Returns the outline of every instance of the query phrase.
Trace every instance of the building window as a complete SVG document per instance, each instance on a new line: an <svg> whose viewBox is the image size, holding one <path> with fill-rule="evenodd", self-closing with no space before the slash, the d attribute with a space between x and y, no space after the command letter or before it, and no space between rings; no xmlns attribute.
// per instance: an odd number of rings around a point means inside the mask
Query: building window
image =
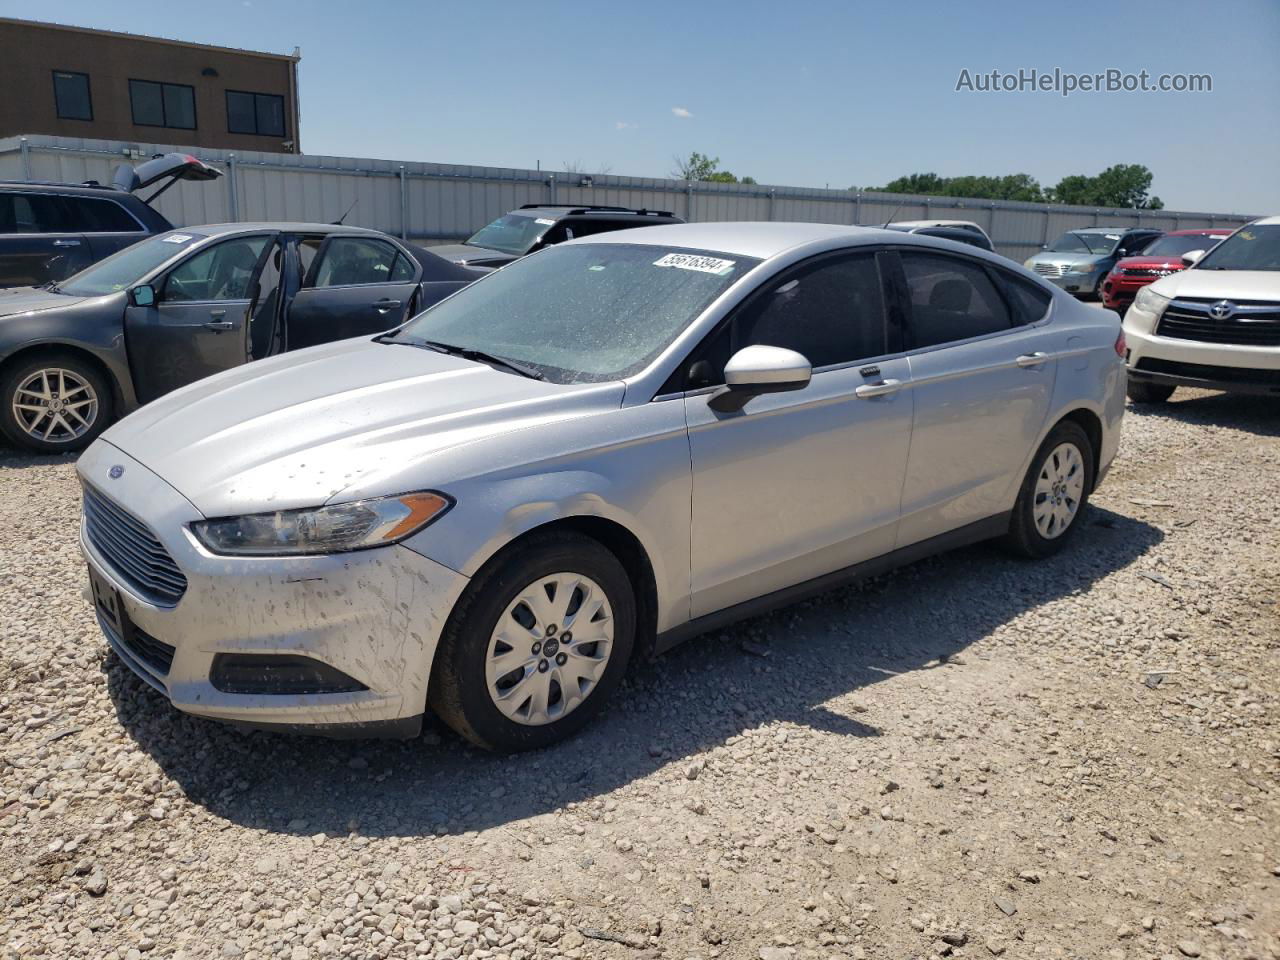
<svg viewBox="0 0 1280 960"><path fill-rule="evenodd" d="M284 97L278 95L233 91L227 91L228 132L232 133L279 137L285 137Z"/></svg>
<svg viewBox="0 0 1280 960"><path fill-rule="evenodd" d="M88 75L84 73L54 70L53 78L56 111L58 118L89 121L93 120L91 96Z"/></svg>
<svg viewBox="0 0 1280 960"><path fill-rule="evenodd" d="M194 88L187 85L163 83L130 79L129 84L133 123L137 125L165 127L181 129L196 129Z"/></svg>

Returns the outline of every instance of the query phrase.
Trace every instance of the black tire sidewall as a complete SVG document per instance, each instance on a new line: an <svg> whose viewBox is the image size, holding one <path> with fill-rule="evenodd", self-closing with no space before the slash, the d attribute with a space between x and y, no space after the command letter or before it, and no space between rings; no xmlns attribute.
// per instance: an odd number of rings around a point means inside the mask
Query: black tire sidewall
<svg viewBox="0 0 1280 960"><path fill-rule="evenodd" d="M436 654L429 697L438 714L466 738L488 749L507 752L541 748L573 735L601 711L621 681L634 648L637 617L636 598L628 575L616 556L596 541L572 533L530 537L491 563L472 581L450 616ZM503 715L489 696L485 674L485 660L494 627L518 592L541 577L566 571L580 573L593 579L605 592L613 612L614 634L609 663L604 675L587 699L561 720L542 726L521 725Z"/></svg>
<svg viewBox="0 0 1280 960"><path fill-rule="evenodd" d="M35 355L10 367L0 379L0 431L7 440L21 449L42 454L54 454L76 452L85 448L109 426L113 419L115 406L112 385L107 377L90 363L72 354L49 352ZM42 441L27 434L17 423L12 407L15 392L20 384L37 371L56 367L71 371L91 385L97 394L98 404L97 418L89 431L73 441L60 443Z"/></svg>
<svg viewBox="0 0 1280 960"><path fill-rule="evenodd" d="M1164 403L1172 396L1175 389L1173 385L1154 383L1138 380L1130 380L1126 386L1126 392L1130 400L1139 404L1153 404Z"/></svg>
<svg viewBox="0 0 1280 960"><path fill-rule="evenodd" d="M1010 530L1010 544L1018 553L1035 558L1047 557L1062 550L1080 527L1092 490L1092 479L1095 475L1095 453L1086 431L1073 421L1068 420L1060 423L1053 428L1036 451L1023 482L1015 507ZM1079 450L1085 468L1086 482L1079 506L1070 525L1063 534L1051 539L1043 536L1036 526L1034 516L1035 485L1042 466L1052 450L1064 443L1071 443Z"/></svg>

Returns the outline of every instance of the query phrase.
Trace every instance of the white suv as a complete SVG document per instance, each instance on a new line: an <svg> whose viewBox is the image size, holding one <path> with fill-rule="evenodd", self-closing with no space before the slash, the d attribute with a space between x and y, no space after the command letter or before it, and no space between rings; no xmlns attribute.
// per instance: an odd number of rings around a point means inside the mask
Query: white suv
<svg viewBox="0 0 1280 960"><path fill-rule="evenodd" d="M1279 216L1257 220L1234 233L1209 252L1191 251L1182 258L1193 267L1165 277L1141 289L1124 317L1124 331L1128 349L1128 396L1137 403L1164 403L1179 385L1235 392L1280 395L1280 220Z"/></svg>

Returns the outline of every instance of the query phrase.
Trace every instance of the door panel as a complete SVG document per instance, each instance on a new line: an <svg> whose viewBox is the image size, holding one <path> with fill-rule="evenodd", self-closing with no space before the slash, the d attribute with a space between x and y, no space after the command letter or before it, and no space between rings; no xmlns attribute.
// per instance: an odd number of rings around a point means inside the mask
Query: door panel
<svg viewBox="0 0 1280 960"><path fill-rule="evenodd" d="M105 232L84 235L91 251L91 259L95 262L113 254L146 238L149 234L145 232Z"/></svg>
<svg viewBox="0 0 1280 960"><path fill-rule="evenodd" d="M59 197L50 194L17 191L0 193L0 287L38 285L67 278L90 264L92 259L84 236L75 231L75 225L67 222L67 216Z"/></svg>
<svg viewBox="0 0 1280 960"><path fill-rule="evenodd" d="M287 323L287 349L292 350L352 337L376 334L398 326L405 318L417 285L411 282L316 288L310 287L299 291L291 303Z"/></svg>
<svg viewBox="0 0 1280 960"><path fill-rule="evenodd" d="M126 344L136 391L141 402L147 402L184 385L246 362L249 355L248 337L251 311L257 302L258 280L265 260L276 245L271 235L254 235L227 240L203 248L173 268L157 287L158 302L152 307L127 307L125 318Z"/></svg>
<svg viewBox="0 0 1280 960"><path fill-rule="evenodd" d="M905 359L878 362L879 374L866 377L854 366L817 373L806 390L755 397L738 413L717 413L709 405L707 393L685 397L693 470L692 572L693 616L697 617L891 551L894 546L911 430L913 398ZM905 388L877 397L858 397L855 388L882 380L899 380Z"/></svg>

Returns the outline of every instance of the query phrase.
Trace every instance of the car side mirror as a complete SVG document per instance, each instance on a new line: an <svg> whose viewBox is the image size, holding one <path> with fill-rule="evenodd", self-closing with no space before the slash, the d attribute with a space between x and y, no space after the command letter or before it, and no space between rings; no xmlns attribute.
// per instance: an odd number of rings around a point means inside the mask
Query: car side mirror
<svg viewBox="0 0 1280 960"><path fill-rule="evenodd" d="M1191 266L1198 262L1207 252L1203 249L1196 249L1184 253L1181 257L1182 262L1187 266Z"/></svg>
<svg viewBox="0 0 1280 960"><path fill-rule="evenodd" d="M741 409L750 399L761 394L801 390L810 383L812 376L812 365L802 354L785 348L763 345L753 345L741 349L730 358L724 369L727 391L714 396L711 401L712 408L720 412L733 412Z"/></svg>
<svg viewBox="0 0 1280 960"><path fill-rule="evenodd" d="M133 305L139 307L146 307L153 306L156 301L156 295L155 288L149 284L142 284L131 289L129 293L130 300Z"/></svg>

